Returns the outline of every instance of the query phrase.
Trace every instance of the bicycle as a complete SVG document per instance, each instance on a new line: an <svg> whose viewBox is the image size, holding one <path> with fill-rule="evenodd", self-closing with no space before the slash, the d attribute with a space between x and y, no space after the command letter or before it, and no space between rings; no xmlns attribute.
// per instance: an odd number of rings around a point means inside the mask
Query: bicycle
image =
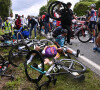
<svg viewBox="0 0 100 90"><path fill-rule="evenodd" d="M81 63L72 59L63 59L57 60L53 59L53 61L52 59L53 63L47 71L44 70L44 61L42 55L40 54L41 53L35 50L33 50L28 53L24 64L26 76L27 76L28 80L34 83L36 83L38 90L41 90L41 87L45 85L49 85L52 80L55 85L56 83L57 78L56 80L55 77L57 75L67 74L68 73L76 79L83 80L85 79L85 77L83 73L86 71L86 67ZM43 76L44 74L47 78L48 77L49 80L45 82L39 86L38 84L42 78ZM27 63L31 56L32 55L34 54L34 56L35 57L31 58L31 62L29 63ZM38 66L42 65L41 66L41 67Z"/></svg>
<svg viewBox="0 0 100 90"><path fill-rule="evenodd" d="M79 23L73 23L72 26L73 37L76 38L77 35L78 40L82 42L83 43L89 42L92 38L92 33L91 32L86 25Z"/></svg>
<svg viewBox="0 0 100 90"><path fill-rule="evenodd" d="M0 76L2 77L3 76L10 77L12 81L14 78L14 76L12 75L5 74L10 64L9 61L5 61L5 60L0 54Z"/></svg>
<svg viewBox="0 0 100 90"><path fill-rule="evenodd" d="M23 43L19 43L12 47L9 53L8 59L11 64L16 67L18 67L20 63L24 62L23 61L23 57L25 57L32 47L32 49L35 49L36 46L41 46L41 48L42 48L48 45L54 45L54 43L52 41L45 39L38 40L34 39L32 40L27 41L29 40L27 40ZM20 61L19 62L19 60L20 60Z"/></svg>

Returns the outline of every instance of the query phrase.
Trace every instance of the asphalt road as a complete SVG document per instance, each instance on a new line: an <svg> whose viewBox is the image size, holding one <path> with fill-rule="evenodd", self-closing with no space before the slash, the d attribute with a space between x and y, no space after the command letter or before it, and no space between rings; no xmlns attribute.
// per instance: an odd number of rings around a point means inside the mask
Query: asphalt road
<svg viewBox="0 0 100 90"><path fill-rule="evenodd" d="M85 66L89 68L94 72L100 76L100 53L96 52L93 51L93 45L95 44L91 43L87 42L88 43L84 43L80 42L78 39L74 39L70 41L74 44L70 45L66 45L73 50L77 51L75 50L80 49L80 55L78 59L78 60L84 64Z"/></svg>
<svg viewBox="0 0 100 90"><path fill-rule="evenodd" d="M100 65L100 53L96 52L93 51L93 45L95 44L91 43L87 42L88 43L83 43L81 42L77 39L71 39L72 45L66 45L69 47L73 49L74 50L80 49L80 54L84 56L97 64Z"/></svg>

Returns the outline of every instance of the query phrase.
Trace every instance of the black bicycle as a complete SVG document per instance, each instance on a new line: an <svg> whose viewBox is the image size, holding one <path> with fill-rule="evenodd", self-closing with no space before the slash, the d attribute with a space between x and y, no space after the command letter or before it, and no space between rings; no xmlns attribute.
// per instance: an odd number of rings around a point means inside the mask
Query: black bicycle
<svg viewBox="0 0 100 90"><path fill-rule="evenodd" d="M41 46L39 47L44 48L46 46L50 45L54 45L54 43L52 41L45 39L38 40L34 39L32 40L28 40L30 41L26 40L25 43L19 43L13 46L10 51L9 54L9 55L8 59L11 64L16 67L19 66L20 63L25 62L22 60L26 60L24 59L27 54L30 50L31 48L34 49L35 49L36 46Z"/></svg>
<svg viewBox="0 0 100 90"><path fill-rule="evenodd" d="M68 74L68 73L76 79L83 80L85 79L85 77L83 73L86 71L86 67L81 63L78 61L71 59L63 59L57 60L53 59L52 62L53 60L53 64L49 67L51 68L48 68L45 72L44 67L45 67L44 65L44 61L42 55L40 54L41 53L35 50L33 50L29 52L26 58L25 65L24 63L25 68L25 72L28 79L29 80L32 82L37 84L38 88L38 90L40 90L42 86L46 85L47 84L48 86L51 81L54 81L54 85L55 84L57 79L55 79L56 74L57 75ZM38 84L41 79L42 79L43 75L47 76L49 80L39 86Z"/></svg>
<svg viewBox="0 0 100 90"><path fill-rule="evenodd" d="M12 81L14 78L14 77L15 76L11 75L6 74L6 70L7 71L10 64L9 61L5 61L5 60L0 54L0 76L3 76L10 77Z"/></svg>
<svg viewBox="0 0 100 90"><path fill-rule="evenodd" d="M14 45L9 52L8 61L9 59L10 64L11 64L16 67L19 66L20 63L25 62L23 60L27 54L30 50L31 49L27 46L28 45L23 43L19 43L15 45Z"/></svg>

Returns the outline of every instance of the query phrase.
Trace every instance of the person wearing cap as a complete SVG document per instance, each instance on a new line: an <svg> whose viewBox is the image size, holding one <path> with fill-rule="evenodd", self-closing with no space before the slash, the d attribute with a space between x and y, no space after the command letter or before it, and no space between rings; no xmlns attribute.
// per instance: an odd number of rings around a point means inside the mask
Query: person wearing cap
<svg viewBox="0 0 100 90"><path fill-rule="evenodd" d="M87 22L89 22L89 28L93 33L92 41L91 39L90 41L91 43L95 42L95 32L96 34L95 30L96 22L97 21L95 8L97 6L95 4L91 4L90 8L91 7L90 15L88 19L87 18Z"/></svg>
<svg viewBox="0 0 100 90"><path fill-rule="evenodd" d="M2 30L5 34L11 37L12 33L12 26L10 22L9 23L8 18L4 19L6 20L3 25Z"/></svg>

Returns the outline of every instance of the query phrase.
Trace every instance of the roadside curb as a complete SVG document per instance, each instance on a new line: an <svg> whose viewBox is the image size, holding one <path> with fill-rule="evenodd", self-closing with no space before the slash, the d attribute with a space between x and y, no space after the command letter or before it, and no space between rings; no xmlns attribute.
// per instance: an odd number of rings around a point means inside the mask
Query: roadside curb
<svg viewBox="0 0 100 90"><path fill-rule="evenodd" d="M78 61L79 61L85 65L87 67L100 76L100 65L97 64L91 60L84 56L80 55L79 54ZM70 49L75 52L74 50L68 47Z"/></svg>

